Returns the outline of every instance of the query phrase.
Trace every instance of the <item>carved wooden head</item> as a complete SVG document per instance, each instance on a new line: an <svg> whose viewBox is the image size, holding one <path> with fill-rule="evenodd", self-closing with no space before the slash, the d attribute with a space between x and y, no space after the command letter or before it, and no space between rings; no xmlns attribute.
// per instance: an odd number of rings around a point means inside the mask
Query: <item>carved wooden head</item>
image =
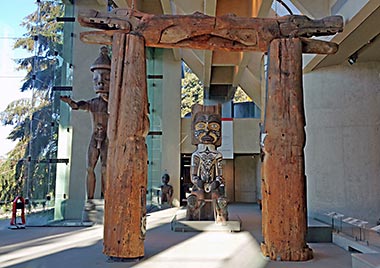
<svg viewBox="0 0 380 268"><path fill-rule="evenodd" d="M111 59L109 55L109 51L107 47L106 46L102 46L100 49L100 52L98 57L90 67L90 70L93 71L96 69L106 69L111 70Z"/></svg>
<svg viewBox="0 0 380 268"><path fill-rule="evenodd" d="M111 59L108 54L108 49L105 45L100 48L100 52L99 56L90 67L90 69L93 73L93 85L95 93L100 95L105 101L108 101L108 97L110 84L111 60Z"/></svg>
<svg viewBox="0 0 380 268"><path fill-rule="evenodd" d="M192 145L205 144L213 144L217 147L221 145L221 105L207 106L196 104L192 106Z"/></svg>
<svg viewBox="0 0 380 268"><path fill-rule="evenodd" d="M161 179L162 183L165 184L169 183L170 179L170 178L169 174L165 173L164 173Z"/></svg>

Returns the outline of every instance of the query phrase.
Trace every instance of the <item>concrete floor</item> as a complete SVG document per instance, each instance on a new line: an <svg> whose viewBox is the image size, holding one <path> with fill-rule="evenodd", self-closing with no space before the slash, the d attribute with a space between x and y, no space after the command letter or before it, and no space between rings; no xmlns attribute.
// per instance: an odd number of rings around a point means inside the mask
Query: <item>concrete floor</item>
<svg viewBox="0 0 380 268"><path fill-rule="evenodd" d="M225 268L231 267L238 268L284 267L289 268L295 267L312 268L322 267L347 268L351 267L351 254L331 243L310 243L309 245L313 250L315 259L305 262L278 262L266 260L261 254L259 244L262 239L261 230L261 214L257 205L249 204L231 204L228 211L232 217L239 217L242 221L242 231L237 233L223 232L172 232L169 224L178 209L173 208L150 213L148 217L147 227L148 229L145 244L145 257L139 261L125 262L111 262L102 252L102 239L103 225L98 224L91 227L28 227L22 230L8 230L9 221L0 221L0 267L47 268L66 268L87 267L96 268L129 267L144 268L171 267L212 268L216 267Z"/></svg>

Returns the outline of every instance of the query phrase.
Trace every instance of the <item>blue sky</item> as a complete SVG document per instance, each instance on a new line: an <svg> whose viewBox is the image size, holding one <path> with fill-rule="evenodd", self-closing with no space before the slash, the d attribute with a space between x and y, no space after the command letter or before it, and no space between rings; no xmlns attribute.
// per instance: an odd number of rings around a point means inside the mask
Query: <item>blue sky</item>
<svg viewBox="0 0 380 268"><path fill-rule="evenodd" d="M37 4L32 0L13 0L11 1L2 1L0 8L0 78L1 92L2 94L0 98L0 111L5 110L8 104L17 99L30 97L32 93L21 93L19 89L22 84L22 79L25 75L25 73L16 72L16 66L13 60L27 55L25 51L21 49L15 50L12 49L15 37L21 37L26 31L26 29L20 26L23 19L37 9ZM12 128L0 125L0 156L6 156L6 153L14 148L15 144L6 139Z"/></svg>

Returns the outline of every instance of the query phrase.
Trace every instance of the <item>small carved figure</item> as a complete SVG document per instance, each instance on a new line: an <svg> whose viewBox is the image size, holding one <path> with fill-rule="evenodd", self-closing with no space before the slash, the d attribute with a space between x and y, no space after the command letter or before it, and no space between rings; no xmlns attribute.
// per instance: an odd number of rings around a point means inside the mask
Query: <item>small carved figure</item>
<svg viewBox="0 0 380 268"><path fill-rule="evenodd" d="M201 210L205 204L205 201L203 200L198 200L198 199L197 195L193 194L192 194L188 196L187 201L187 212L186 216L187 220L200 220L201 218L201 213L200 215Z"/></svg>
<svg viewBox="0 0 380 268"><path fill-rule="evenodd" d="M187 200L188 202L188 219L192 218L196 218L193 211L195 207L200 210L200 220L214 220L218 223L224 223L228 220L227 205L227 200L224 194L224 181L222 175L222 154L215 148L221 145L221 128L220 105L216 106L204 106L196 104L192 108L192 130L193 132L192 143L197 146L197 150L192 154L191 163L191 180L193 184L192 193Z"/></svg>
<svg viewBox="0 0 380 268"><path fill-rule="evenodd" d="M163 173L162 180L161 178L163 184L160 186L161 190L161 204L165 204L166 203L170 205L171 207L172 203L173 193L173 189L172 185L169 185L170 177L166 172L164 175Z"/></svg>
<svg viewBox="0 0 380 268"><path fill-rule="evenodd" d="M74 101L68 96L61 96L61 100L66 103L74 110L84 110L90 112L92 121L92 133L88 149L87 156L87 201L91 203L91 201L94 197L96 178L94 170L100 156L101 166L101 195L104 196L105 188L106 165L108 144L107 134L108 114L108 101L110 81L111 61L109 56L107 47L103 46L99 56L90 68L93 73L93 84L95 92L98 96L89 100Z"/></svg>
<svg viewBox="0 0 380 268"><path fill-rule="evenodd" d="M216 218L216 220L215 218L216 223L226 224L227 218L228 220L227 199L223 196L220 197L213 202L215 202Z"/></svg>

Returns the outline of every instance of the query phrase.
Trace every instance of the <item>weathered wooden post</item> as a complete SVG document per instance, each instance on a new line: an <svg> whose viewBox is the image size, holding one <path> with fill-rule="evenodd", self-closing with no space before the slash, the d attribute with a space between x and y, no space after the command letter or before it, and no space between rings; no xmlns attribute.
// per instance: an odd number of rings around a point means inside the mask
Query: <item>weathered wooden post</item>
<svg viewBox="0 0 380 268"><path fill-rule="evenodd" d="M264 254L275 260L303 261L312 258L312 251L306 246L306 185L303 150L305 142L305 122L302 91L302 53L333 54L339 49L337 44L307 37L335 34L343 29L343 19L339 16L326 17L320 20L312 20L304 16L287 16L275 19L243 18L229 15L218 17L212 17L197 13L189 15L153 15L127 9L117 9L112 12L103 14L96 11L91 11L77 18L81 25L104 30L81 33L81 40L88 43L109 44L113 46L112 72L109 105L110 116L108 130L109 143L107 175L108 178L105 209L104 254L120 258L136 258L144 255L143 241L145 230L145 201L147 162L145 139L148 130L145 62L144 45L153 47L172 48L176 47L232 51L256 51L267 52L270 45L270 62L265 130L267 137L264 143L263 186L263 230L264 240L262 248Z"/></svg>
<svg viewBox="0 0 380 268"><path fill-rule="evenodd" d="M307 224L306 201L306 181L304 163L305 127L305 121L303 101L302 74L302 43L299 38L289 38L287 39L276 39L271 42L269 52L268 89L264 130L266 137L264 141L264 159L262 169L262 191L263 199L262 224L264 241L261 246L264 255L268 256L273 260L296 261L304 261L312 258L312 252L306 243Z"/></svg>
<svg viewBox="0 0 380 268"><path fill-rule="evenodd" d="M144 38L134 34L116 33L113 37L113 48L111 76L108 135L109 139L107 174L107 190L105 198L104 231L104 253L110 257L123 258L138 258L144 256L144 243L146 227L146 207L147 151L145 139L149 129L148 108L146 77L145 48Z"/></svg>

